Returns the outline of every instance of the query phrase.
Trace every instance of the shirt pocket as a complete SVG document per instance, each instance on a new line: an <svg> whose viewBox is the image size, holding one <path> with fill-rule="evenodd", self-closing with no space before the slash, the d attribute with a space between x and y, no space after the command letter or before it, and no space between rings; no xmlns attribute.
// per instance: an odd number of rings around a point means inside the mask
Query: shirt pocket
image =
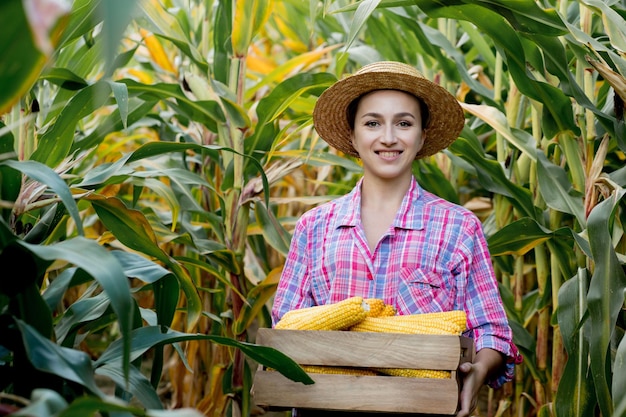
<svg viewBox="0 0 626 417"><path fill-rule="evenodd" d="M445 311L451 310L454 303L454 289L450 287L444 278L438 272L419 269L405 269L401 271L398 293L399 306L403 314L412 314Z"/></svg>

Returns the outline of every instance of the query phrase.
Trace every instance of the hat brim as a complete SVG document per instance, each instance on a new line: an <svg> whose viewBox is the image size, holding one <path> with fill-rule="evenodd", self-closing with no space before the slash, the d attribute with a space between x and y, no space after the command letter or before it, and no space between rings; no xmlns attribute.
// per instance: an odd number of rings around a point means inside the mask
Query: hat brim
<svg viewBox="0 0 626 417"><path fill-rule="evenodd" d="M407 66L403 64L396 66L390 64L376 63L379 64L375 71L354 74L335 83L321 94L316 103L313 114L314 126L320 137L333 147L347 154L359 157L351 142L351 130L348 122L347 111L349 104L354 100L369 92L377 90L397 90L406 92L419 98L428 108L429 117L427 125L424 129L424 145L416 157L417 159L432 155L447 147L458 138L465 121L463 111L455 97L444 88L420 76L418 72L410 73L401 72Z"/></svg>

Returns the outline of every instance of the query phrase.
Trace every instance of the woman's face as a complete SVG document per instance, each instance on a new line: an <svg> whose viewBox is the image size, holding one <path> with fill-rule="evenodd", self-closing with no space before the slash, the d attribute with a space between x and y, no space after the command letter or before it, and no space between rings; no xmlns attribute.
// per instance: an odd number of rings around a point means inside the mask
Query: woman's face
<svg viewBox="0 0 626 417"><path fill-rule="evenodd" d="M411 94L395 90L377 90L362 96L356 110L352 140L353 145L363 163L365 174L377 176L383 179L392 179L412 175L411 167L416 155L421 149L423 145L421 110L419 100Z"/></svg>

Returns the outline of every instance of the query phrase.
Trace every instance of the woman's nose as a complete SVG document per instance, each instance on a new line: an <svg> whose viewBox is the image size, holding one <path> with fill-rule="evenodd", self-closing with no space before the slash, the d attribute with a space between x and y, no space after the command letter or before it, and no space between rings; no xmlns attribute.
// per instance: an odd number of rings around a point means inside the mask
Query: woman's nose
<svg viewBox="0 0 626 417"><path fill-rule="evenodd" d="M393 129L393 126L389 126L384 129L381 139L381 143L389 145L394 143L397 141L395 133Z"/></svg>

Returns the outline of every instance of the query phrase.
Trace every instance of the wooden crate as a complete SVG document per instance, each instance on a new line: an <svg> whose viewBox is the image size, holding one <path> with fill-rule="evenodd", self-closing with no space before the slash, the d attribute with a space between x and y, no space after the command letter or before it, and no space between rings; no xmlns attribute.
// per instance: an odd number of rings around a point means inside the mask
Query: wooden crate
<svg viewBox="0 0 626 417"><path fill-rule="evenodd" d="M278 372L260 367L255 374L252 395L257 405L268 410L276 410L293 408L344 411L454 415L457 409L459 386L457 379L457 370L460 363L473 360L475 350L473 339L461 336L443 335L420 335L352 332L346 331L313 331L281 330L260 328L255 343L275 348L302 365L316 365L362 367L374 368L379 367L448 370L452 372L449 379L423 379L389 376L363 376L324 374L309 374L316 384L307 385L289 380Z"/></svg>

